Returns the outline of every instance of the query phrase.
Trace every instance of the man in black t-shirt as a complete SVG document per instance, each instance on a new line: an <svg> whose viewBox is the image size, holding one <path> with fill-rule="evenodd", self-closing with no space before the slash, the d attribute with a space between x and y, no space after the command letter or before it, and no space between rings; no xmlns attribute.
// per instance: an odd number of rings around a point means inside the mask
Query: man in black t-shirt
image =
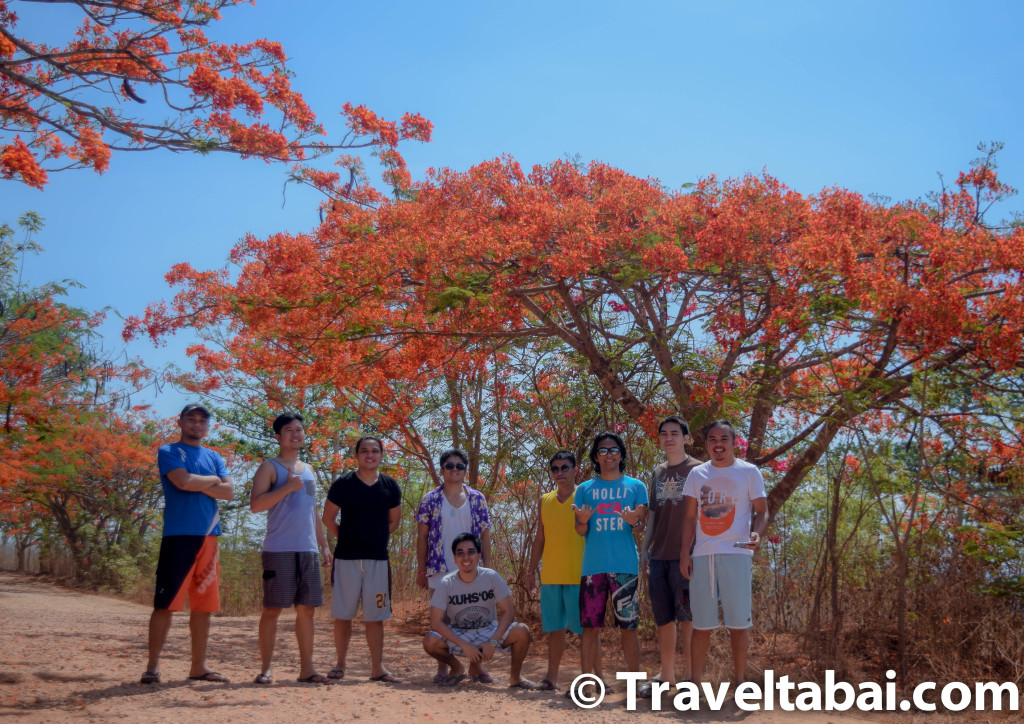
<svg viewBox="0 0 1024 724"><path fill-rule="evenodd" d="M323 521L329 533L337 538L332 575L333 591L331 613L335 620L336 666L327 674L330 679L344 678L346 657L352 631L352 621L361 603L371 661L371 680L392 683L399 681L383 667L383 622L391 617L388 548L389 535L399 526L401 511L401 491L395 479L378 471L384 447L378 437L364 436L355 445L357 469L339 477L330 488L323 515Z"/></svg>

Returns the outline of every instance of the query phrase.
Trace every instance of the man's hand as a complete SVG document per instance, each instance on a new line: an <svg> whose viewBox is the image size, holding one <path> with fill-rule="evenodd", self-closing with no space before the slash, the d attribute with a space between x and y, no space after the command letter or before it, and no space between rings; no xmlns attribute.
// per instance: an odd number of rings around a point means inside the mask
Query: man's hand
<svg viewBox="0 0 1024 724"><path fill-rule="evenodd" d="M750 534L750 541L745 547L750 550L756 550L760 546L761 540L760 535L756 532L752 531Z"/></svg>
<svg viewBox="0 0 1024 724"><path fill-rule="evenodd" d="M424 570L419 570L416 574L416 582L418 586L425 589L429 587L428 582L427 575Z"/></svg>
<svg viewBox="0 0 1024 724"><path fill-rule="evenodd" d="M462 649L464 653L471 663L480 663L485 660L483 653L480 649L473 646L467 646L465 642L460 641L459 645Z"/></svg>
<svg viewBox="0 0 1024 724"><path fill-rule="evenodd" d="M687 580L691 579L693 570L692 563L692 559L689 553L680 556L680 562L679 564L680 572Z"/></svg>
<svg viewBox="0 0 1024 724"><path fill-rule="evenodd" d="M331 568L333 561L333 556L329 546L325 544L321 546L321 566L325 568Z"/></svg>
<svg viewBox="0 0 1024 724"><path fill-rule="evenodd" d="M528 590L532 592L536 590L536 577L535 572L531 571L526 574L526 585Z"/></svg>
<svg viewBox="0 0 1024 724"><path fill-rule="evenodd" d="M301 490L305 489L305 484L301 477L293 472L290 472L285 484L283 487L289 494Z"/></svg>
<svg viewBox="0 0 1024 724"><path fill-rule="evenodd" d="M594 512L594 508L589 505L585 505L578 507L574 503L572 507L576 515L577 521L580 523L588 523Z"/></svg>
<svg viewBox="0 0 1024 724"><path fill-rule="evenodd" d="M630 507L629 506L617 513L624 521L632 527L639 522L643 511L636 510Z"/></svg>
<svg viewBox="0 0 1024 724"><path fill-rule="evenodd" d="M495 647L488 642L480 647L479 651L481 652L483 661L486 662L490 661L493 657L495 653Z"/></svg>

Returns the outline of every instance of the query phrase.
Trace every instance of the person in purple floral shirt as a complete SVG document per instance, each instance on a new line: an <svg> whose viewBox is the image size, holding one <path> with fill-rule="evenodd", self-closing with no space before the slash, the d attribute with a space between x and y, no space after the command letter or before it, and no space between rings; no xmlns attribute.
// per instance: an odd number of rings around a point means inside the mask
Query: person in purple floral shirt
<svg viewBox="0 0 1024 724"><path fill-rule="evenodd" d="M417 569L416 580L420 587L433 589L445 574L458 569L453 557L451 544L459 533L469 532L479 537L482 544L482 566L489 567L491 562L490 523L486 500L482 494L465 483L469 457L462 450L450 449L441 454L439 461L443 484L422 497L418 509ZM442 681L448 674L447 667L440 664L435 681ZM490 683L490 675L485 672L478 677L484 683Z"/></svg>

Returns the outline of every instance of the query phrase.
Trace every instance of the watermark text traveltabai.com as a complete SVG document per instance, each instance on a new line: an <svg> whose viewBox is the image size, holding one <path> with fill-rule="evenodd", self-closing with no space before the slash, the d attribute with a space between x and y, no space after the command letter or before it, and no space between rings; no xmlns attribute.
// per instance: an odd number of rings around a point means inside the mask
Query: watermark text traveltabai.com
<svg viewBox="0 0 1024 724"><path fill-rule="evenodd" d="M729 684L681 682L675 685L656 681L649 682L652 688L650 701L637 697L637 688L648 681L646 672L617 672L617 678L626 682L626 708L631 711L640 707L658 711L671 708L680 711L717 711L732 701L741 711L846 711L854 709L864 712L914 710L925 712L943 710L957 712L972 709L976 711L1020 711L1019 690L1015 683L977 682L971 685L960 682L941 684L923 681L906 694L897 693L894 670L887 671L883 682L863 682L856 685L836 680L834 670L825 671L825 683L791 681L787 674L776 678L773 670L766 670L762 683L744 681L730 694ZM603 701L605 693L604 681L591 674L581 674L570 685L570 698L580 708L594 708Z"/></svg>

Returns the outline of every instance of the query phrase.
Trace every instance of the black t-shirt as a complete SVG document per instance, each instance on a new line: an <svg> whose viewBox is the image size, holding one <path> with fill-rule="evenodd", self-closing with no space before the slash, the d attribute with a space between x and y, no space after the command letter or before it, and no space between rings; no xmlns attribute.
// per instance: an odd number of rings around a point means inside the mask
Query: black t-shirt
<svg viewBox="0 0 1024 724"><path fill-rule="evenodd" d="M358 478L354 470L337 478L330 488L327 499L340 508L339 532L334 557L343 560L387 560L389 532L388 517L389 511L401 504L401 492L398 483L388 475L379 474L378 479L373 485L368 485Z"/></svg>

